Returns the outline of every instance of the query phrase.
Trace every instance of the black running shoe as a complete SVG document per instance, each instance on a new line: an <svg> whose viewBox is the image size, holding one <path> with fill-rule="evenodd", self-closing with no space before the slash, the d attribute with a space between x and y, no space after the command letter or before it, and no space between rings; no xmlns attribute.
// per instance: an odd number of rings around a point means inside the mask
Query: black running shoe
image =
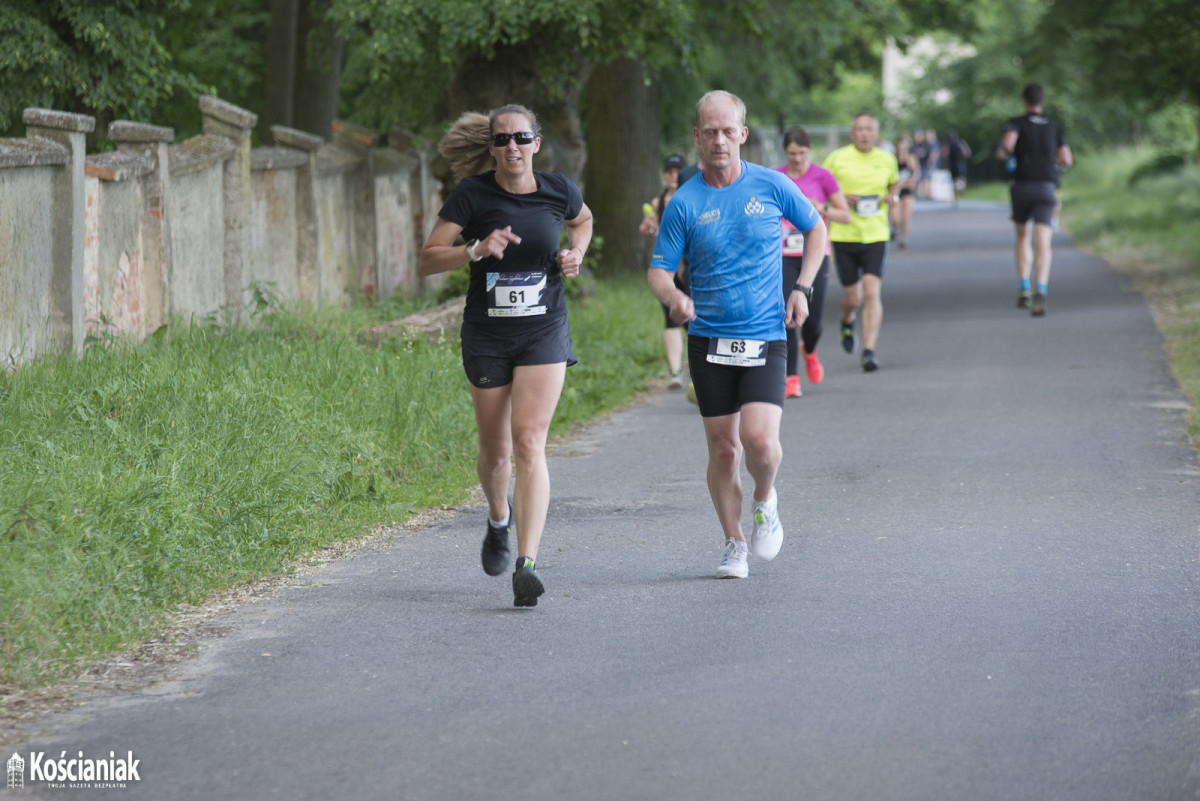
<svg viewBox="0 0 1200 801"><path fill-rule="evenodd" d="M1041 293L1034 293L1032 298L1031 311L1031 316L1044 316L1046 312L1046 296Z"/></svg>
<svg viewBox="0 0 1200 801"><path fill-rule="evenodd" d="M878 369L880 365L872 350L864 350L861 359L861 363L862 369L866 372L872 372Z"/></svg>
<svg viewBox="0 0 1200 801"><path fill-rule="evenodd" d="M1026 309L1030 308L1031 302L1031 295L1030 291L1026 289L1019 290L1019 292L1016 305L1018 309Z"/></svg>
<svg viewBox="0 0 1200 801"><path fill-rule="evenodd" d="M544 586L535 569L533 560L526 557L520 557L514 570L512 578L515 607L533 607L537 605L539 596L543 594L545 590Z"/></svg>
<svg viewBox="0 0 1200 801"><path fill-rule="evenodd" d="M848 323L843 321L841 325L841 344L846 353L853 353L855 346L855 340L853 323Z"/></svg>
<svg viewBox="0 0 1200 801"><path fill-rule="evenodd" d="M513 518L511 500L509 506L509 524L501 528L494 528L489 519L487 526L487 532L483 541L481 552L481 559L484 572L491 576L496 576L503 573L510 558L509 537Z"/></svg>

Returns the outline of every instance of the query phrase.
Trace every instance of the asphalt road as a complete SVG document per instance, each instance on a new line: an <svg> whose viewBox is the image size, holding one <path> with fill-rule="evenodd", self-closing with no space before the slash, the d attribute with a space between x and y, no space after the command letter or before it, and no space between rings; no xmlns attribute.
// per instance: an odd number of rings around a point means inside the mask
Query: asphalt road
<svg viewBox="0 0 1200 801"><path fill-rule="evenodd" d="M26 788L7 793L14 798L338 799L583 801L746 798L851 801L1002 799L1158 800L1200 799L1200 471L1183 433L1185 400L1169 371L1147 304L1127 280L1058 234L1048 316L1038 320L1016 309L1011 227L1000 205L922 206L907 250L888 257L880 371L865 375L836 342L836 288L831 288L822 353L828 378L784 409L784 461L778 486L786 539L775 562L751 562L748 580L715 580L722 540L704 483L705 455L700 417L679 393L660 393L589 428L557 449L551 461L553 496L539 567L549 591L534 610L514 610L508 577L489 578L478 567L483 508L333 563L265 602L239 609L178 679L53 719L19 752L97 756L133 751L141 779L120 790Z"/></svg>

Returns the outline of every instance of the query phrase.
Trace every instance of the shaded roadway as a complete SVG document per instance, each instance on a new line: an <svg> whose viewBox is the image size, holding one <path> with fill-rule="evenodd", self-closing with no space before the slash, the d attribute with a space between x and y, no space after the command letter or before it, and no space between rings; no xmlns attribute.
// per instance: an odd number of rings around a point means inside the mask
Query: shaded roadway
<svg viewBox="0 0 1200 801"><path fill-rule="evenodd" d="M483 508L464 509L455 519L338 560L267 601L239 609L178 679L50 720L29 746L53 756L134 751L142 780L106 797L245 799L571 800L648 799L1191 799L1200 798L1200 478L1184 432L1185 400L1169 371L1147 304L1126 279L1057 235L1049 314L1040 320L1016 309L1011 226L1001 205L920 206L907 251L892 250L887 269L880 372L865 375L836 343L837 288L831 285L822 347L828 378L786 405L779 493L787 539L775 562L753 562L747 581L714 580L722 542L704 482L705 453L699 417L679 393L656 393L559 444L551 460L553 498L539 565L549 591L535 610L513 610L508 577L487 578L477 565ZM92 798L100 792L26 790L28 796Z"/></svg>

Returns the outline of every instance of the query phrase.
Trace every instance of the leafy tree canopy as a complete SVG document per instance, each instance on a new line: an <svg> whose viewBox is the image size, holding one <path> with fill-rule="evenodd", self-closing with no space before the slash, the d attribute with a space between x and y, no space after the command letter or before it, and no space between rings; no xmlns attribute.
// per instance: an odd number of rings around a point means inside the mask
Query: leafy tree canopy
<svg viewBox="0 0 1200 801"><path fill-rule="evenodd" d="M160 37L169 15L184 8L184 0L120 0L116 2L87 2L83 0L8 0L0 6L0 114L0 129L7 130L18 124L24 107L39 106L92 114L109 108L119 116L143 118L160 102L176 91L196 89L195 79L176 68Z"/></svg>
<svg viewBox="0 0 1200 801"><path fill-rule="evenodd" d="M483 4L470 0L445 0L436 4L421 0L334 0L330 15L347 31L348 49L345 90L352 117L366 125L383 129L403 119L412 127L421 127L439 119L439 106L455 76L456 67L471 55L491 59L500 49L520 45L536 48L540 83L551 91L566 92L574 78L579 59L598 63L627 55L655 64L684 59L694 6L692 0L579 0L567 4L558 0L499 0Z"/></svg>
<svg viewBox="0 0 1200 801"><path fill-rule="evenodd" d="M968 39L976 54L939 69L934 66L908 89L916 100L895 121L900 127L932 126L941 133L953 126L972 144L977 162L988 166L1004 120L1021 113L1020 92L1029 82L1040 82L1047 90L1047 112L1062 122L1077 153L1097 144L1131 140L1190 126L1160 124L1160 112L1167 111L1185 123L1194 116L1200 42L1194 41L1200 24L1175 0L1059 0L1051 5L1038 0L977 0L972 9L977 16L976 33ZM1194 139L1177 134L1176 147L1189 147ZM1181 99L1192 98L1190 105L1176 106ZM1158 30L1162 24L1172 28L1171 34Z"/></svg>
<svg viewBox="0 0 1200 801"><path fill-rule="evenodd" d="M0 4L0 130L15 135L22 133L21 114L26 107L40 107L194 128L200 124L195 102L199 94L210 93L243 102L261 75L261 46L254 28L267 18L259 0L6 0Z"/></svg>

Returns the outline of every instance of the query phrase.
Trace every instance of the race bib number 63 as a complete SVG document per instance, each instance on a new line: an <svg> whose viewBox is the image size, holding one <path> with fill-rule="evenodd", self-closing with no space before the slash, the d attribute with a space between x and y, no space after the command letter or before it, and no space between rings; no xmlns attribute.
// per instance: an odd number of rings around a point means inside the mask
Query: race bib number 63
<svg viewBox="0 0 1200 801"><path fill-rule="evenodd" d="M766 364L766 342L761 340L728 338L714 338L709 341L709 347L706 359L711 363L733 366L748 367L762 366Z"/></svg>

